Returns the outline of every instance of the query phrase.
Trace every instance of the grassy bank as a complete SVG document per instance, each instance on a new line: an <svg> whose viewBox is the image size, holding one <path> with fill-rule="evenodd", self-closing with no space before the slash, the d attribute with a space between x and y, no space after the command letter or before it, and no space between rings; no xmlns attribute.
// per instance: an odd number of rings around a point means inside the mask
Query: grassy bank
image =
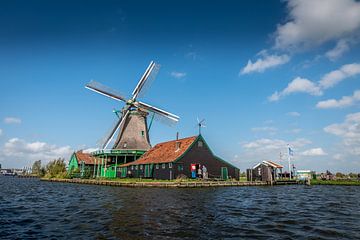
<svg viewBox="0 0 360 240"><path fill-rule="evenodd" d="M336 185L353 186L360 186L360 181L358 180L311 180L311 185Z"/></svg>

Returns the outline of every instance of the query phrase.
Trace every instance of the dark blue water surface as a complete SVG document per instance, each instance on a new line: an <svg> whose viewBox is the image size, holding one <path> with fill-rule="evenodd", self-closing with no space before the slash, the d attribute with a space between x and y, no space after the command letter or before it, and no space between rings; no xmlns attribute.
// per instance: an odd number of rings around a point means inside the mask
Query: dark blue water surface
<svg viewBox="0 0 360 240"><path fill-rule="evenodd" d="M0 239L162 239L241 239L245 238L266 239L360 239L360 187L352 186L312 186L242 187L187 189L134 188L125 188L89 185L43 182L36 179L22 179L11 177L0 177Z"/></svg>

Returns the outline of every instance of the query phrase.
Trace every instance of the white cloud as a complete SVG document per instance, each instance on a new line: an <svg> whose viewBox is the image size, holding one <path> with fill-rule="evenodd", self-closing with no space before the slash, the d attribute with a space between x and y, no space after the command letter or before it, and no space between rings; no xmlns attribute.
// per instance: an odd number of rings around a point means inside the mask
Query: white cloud
<svg viewBox="0 0 360 240"><path fill-rule="evenodd" d="M250 60L249 59L247 65L241 70L240 74L246 74L254 72L263 72L267 69L269 68L273 68L277 66L282 65L288 62L289 62L290 58L288 55L284 54L285 55L267 55L262 58L257 59L254 63Z"/></svg>
<svg viewBox="0 0 360 240"><path fill-rule="evenodd" d="M277 101L281 98L288 95L295 93L307 93L311 95L319 96L323 94L321 90L316 84L309 80L304 78L296 77L298 78L296 78L290 82L286 88L280 92L276 92L269 97L268 100L271 101Z"/></svg>
<svg viewBox="0 0 360 240"><path fill-rule="evenodd" d="M334 86L345 79L356 75L360 73L360 63L353 63L351 64L343 65L340 69L336 70L333 71L327 74L320 80L319 85L322 89L327 89Z"/></svg>
<svg viewBox="0 0 360 240"><path fill-rule="evenodd" d="M318 102L316 106L318 108L324 109L333 108L342 108L351 106L360 101L360 90L356 90L353 94L352 96L344 96L340 99L339 100L333 99L331 99L323 101Z"/></svg>
<svg viewBox="0 0 360 240"><path fill-rule="evenodd" d="M188 74L184 72L180 72L174 71L172 73L171 71L171 76L178 79L183 78Z"/></svg>
<svg viewBox="0 0 360 240"><path fill-rule="evenodd" d="M3 158L4 165L8 165L10 167L22 167L28 165L32 162L36 160L42 160L43 164L45 164L49 161L60 157L64 157L67 161L73 151L70 146L58 146L38 141L32 142L28 142L22 139L16 138L12 138L5 143L3 148L0 152L0 158Z"/></svg>
<svg viewBox="0 0 360 240"><path fill-rule="evenodd" d="M286 149L288 144L296 148L305 146L306 145L312 143L309 140L302 138L297 139L293 141L288 142L280 139L273 139L261 138L263 139L258 139L254 141L248 142L242 144L242 147L246 149L250 149L254 151L261 152L265 152L269 150L277 150Z"/></svg>
<svg viewBox="0 0 360 240"><path fill-rule="evenodd" d="M277 128L271 127L255 127L250 130L255 131L268 131L272 132L277 131Z"/></svg>
<svg viewBox="0 0 360 240"><path fill-rule="evenodd" d="M322 95L324 90L333 87L340 82L347 78L355 76L360 74L360 63L354 63L348 64L342 66L338 69L330 72L324 75L320 81L316 83L307 79L298 77L291 81L286 88L279 92L277 91L267 98L271 102L280 100L281 98L294 93L307 93L314 96L318 96Z"/></svg>
<svg viewBox="0 0 360 240"><path fill-rule="evenodd" d="M85 153L90 153L96 151L100 150L98 149L100 148L89 148L81 150Z"/></svg>
<svg viewBox="0 0 360 240"><path fill-rule="evenodd" d="M289 116L296 117L300 117L301 115L301 114L295 111L291 112L288 112L287 115Z"/></svg>
<svg viewBox="0 0 360 240"><path fill-rule="evenodd" d="M0 129L0 137L2 135L3 131L4 130Z"/></svg>
<svg viewBox="0 0 360 240"><path fill-rule="evenodd" d="M20 118L12 117L8 117L4 118L4 123L9 124L20 124L22 122Z"/></svg>
<svg viewBox="0 0 360 240"><path fill-rule="evenodd" d="M342 39L340 40L339 40L334 48L326 52L325 56L332 61L334 61L344 54L346 52L350 50L349 45L347 41L343 39Z"/></svg>
<svg viewBox="0 0 360 240"><path fill-rule="evenodd" d="M335 135L341 138L342 140L342 152L348 154L360 156L360 112L356 112L358 113L348 114L346 117L343 123L336 124L332 124L324 128L324 131L331 134Z"/></svg>
<svg viewBox="0 0 360 240"><path fill-rule="evenodd" d="M286 50L292 49L307 48L317 46L326 42L336 40L356 34L360 27L360 3L356 1L352 0L289 0L288 5L289 13L288 17L289 21L284 24L278 26L275 35L275 48Z"/></svg>
<svg viewBox="0 0 360 240"><path fill-rule="evenodd" d="M303 156L324 156L328 154L325 152L324 151L322 148L311 148L313 149L309 149L304 151L300 153Z"/></svg>

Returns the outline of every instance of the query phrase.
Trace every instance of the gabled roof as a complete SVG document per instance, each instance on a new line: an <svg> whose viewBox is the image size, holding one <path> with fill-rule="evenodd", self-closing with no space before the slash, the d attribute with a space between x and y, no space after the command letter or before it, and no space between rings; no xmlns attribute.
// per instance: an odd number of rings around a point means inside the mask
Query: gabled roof
<svg viewBox="0 0 360 240"><path fill-rule="evenodd" d="M279 164L269 160L265 161L262 162L264 162L271 166L275 168L283 168L283 166Z"/></svg>
<svg viewBox="0 0 360 240"><path fill-rule="evenodd" d="M95 161L95 158L88 153L86 153L82 152L82 150L75 152L76 159L78 160L78 164L79 164L83 161L86 165L94 165Z"/></svg>
<svg viewBox="0 0 360 240"><path fill-rule="evenodd" d="M186 138L160 143L156 145L148 151L140 158L136 161L121 165L121 167L124 167L132 165L147 164L166 163L173 162L183 155L190 147L193 143L199 136L193 136ZM177 150L177 143L179 147Z"/></svg>
<svg viewBox="0 0 360 240"><path fill-rule="evenodd" d="M283 166L272 161L268 160L267 161L263 161L260 163L256 164L253 168L254 169L258 167L259 165L264 164L264 165L269 166L275 168L283 168Z"/></svg>

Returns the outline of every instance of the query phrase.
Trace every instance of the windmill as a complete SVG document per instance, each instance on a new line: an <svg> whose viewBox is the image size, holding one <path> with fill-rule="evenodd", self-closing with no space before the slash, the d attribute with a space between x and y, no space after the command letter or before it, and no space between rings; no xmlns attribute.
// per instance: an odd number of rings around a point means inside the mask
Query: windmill
<svg viewBox="0 0 360 240"><path fill-rule="evenodd" d="M206 127L205 124L205 119L203 119L200 121L198 117L197 120L197 125L199 133L200 136L201 134L201 128L205 128Z"/></svg>
<svg viewBox="0 0 360 240"><path fill-rule="evenodd" d="M115 91L99 83L92 81L84 87L88 89L115 100L126 103L120 111L114 110L113 112L117 115L118 119L116 123L105 140L102 145L102 149L107 149L108 146L113 139L116 133L118 132L117 137L112 149L136 149L147 150L151 147L148 133L149 131L147 123L147 115L150 113L159 118L169 120L174 123L178 122L179 117L173 114L140 101L138 101L138 97L143 93L150 80L155 78L155 76L159 69L159 65L152 61L140 79L134 90L133 90L131 98L128 99Z"/></svg>

